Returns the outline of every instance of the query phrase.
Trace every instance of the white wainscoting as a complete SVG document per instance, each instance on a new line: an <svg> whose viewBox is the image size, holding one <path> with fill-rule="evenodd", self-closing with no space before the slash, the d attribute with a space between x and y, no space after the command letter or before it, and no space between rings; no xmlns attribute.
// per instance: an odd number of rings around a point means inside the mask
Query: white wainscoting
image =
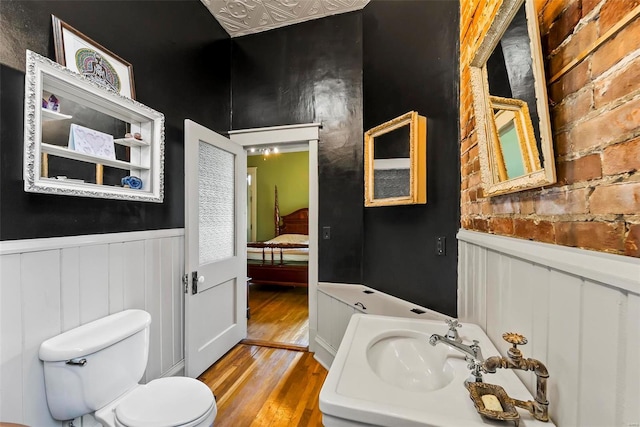
<svg viewBox="0 0 640 427"><path fill-rule="evenodd" d="M523 333L528 339L528 344L522 347L524 356L541 360L549 369L548 396L551 418L560 427L577 426L640 427L640 259L535 242L463 230L458 233L459 247L458 312L460 320L479 324L505 356L508 345L502 339L502 333L509 331ZM531 392L535 395L535 375L530 372L518 372ZM484 379L490 383L490 375Z"/></svg>
<svg viewBox="0 0 640 427"><path fill-rule="evenodd" d="M50 417L44 392L43 369L38 353L40 343L48 338L85 323L128 308L144 309L152 315L149 358L144 381L177 373L183 369L183 296L181 277L184 271L184 229L167 230L0 242L0 421L20 423L41 427L62 425Z"/></svg>

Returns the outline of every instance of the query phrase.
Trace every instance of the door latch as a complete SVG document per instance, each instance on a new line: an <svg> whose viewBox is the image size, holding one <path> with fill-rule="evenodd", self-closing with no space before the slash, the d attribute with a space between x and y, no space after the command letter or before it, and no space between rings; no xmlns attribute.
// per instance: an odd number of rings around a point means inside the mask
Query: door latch
<svg viewBox="0 0 640 427"><path fill-rule="evenodd" d="M192 272L192 294L197 294L198 290L198 275L197 271L193 271L195 272Z"/></svg>

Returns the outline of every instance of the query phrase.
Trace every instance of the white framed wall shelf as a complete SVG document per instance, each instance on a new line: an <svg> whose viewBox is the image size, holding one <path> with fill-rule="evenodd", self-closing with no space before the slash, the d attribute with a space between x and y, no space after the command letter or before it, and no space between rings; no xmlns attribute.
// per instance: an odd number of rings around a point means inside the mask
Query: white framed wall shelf
<svg viewBox="0 0 640 427"><path fill-rule="evenodd" d="M163 203L164 193L164 115L136 101L104 88L98 84L42 56L27 50L26 57L24 141L24 189L28 192Z"/></svg>

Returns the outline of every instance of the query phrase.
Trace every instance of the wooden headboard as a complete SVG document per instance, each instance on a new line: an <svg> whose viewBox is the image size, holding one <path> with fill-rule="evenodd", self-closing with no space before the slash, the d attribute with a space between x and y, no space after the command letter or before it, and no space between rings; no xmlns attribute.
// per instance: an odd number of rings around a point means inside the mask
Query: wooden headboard
<svg viewBox="0 0 640 427"><path fill-rule="evenodd" d="M282 223L279 227L277 235L286 234L301 234L308 235L309 226L308 213L308 208L301 208L287 215L281 217Z"/></svg>

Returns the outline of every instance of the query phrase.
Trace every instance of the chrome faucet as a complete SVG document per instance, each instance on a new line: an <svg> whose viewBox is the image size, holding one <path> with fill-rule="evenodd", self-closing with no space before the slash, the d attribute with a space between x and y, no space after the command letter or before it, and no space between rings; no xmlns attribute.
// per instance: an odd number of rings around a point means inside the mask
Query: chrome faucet
<svg viewBox="0 0 640 427"><path fill-rule="evenodd" d="M456 329L462 325L456 320L447 319L447 323L450 327L448 332L444 336L437 334L430 335L429 343L434 346L439 343L443 343L459 351L465 355L465 359L468 363L468 367L471 371L472 377L467 381L478 382L482 382L482 369L484 360L478 340L473 340L473 344L469 345L462 344L462 340L459 336Z"/></svg>

